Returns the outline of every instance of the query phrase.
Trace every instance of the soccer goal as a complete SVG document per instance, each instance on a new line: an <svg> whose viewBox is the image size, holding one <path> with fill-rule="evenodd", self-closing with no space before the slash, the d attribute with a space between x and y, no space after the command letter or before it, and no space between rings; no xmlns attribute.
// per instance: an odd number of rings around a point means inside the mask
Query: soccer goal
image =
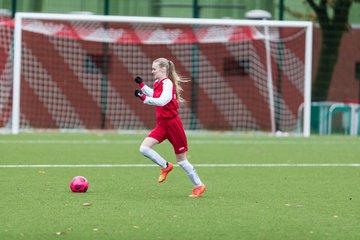
<svg viewBox="0 0 360 240"><path fill-rule="evenodd" d="M20 131L41 129L70 130L102 129L107 130L128 130L151 129L155 123L155 109L144 105L132 95L137 86L132 80L138 75L145 79L147 84L152 86L151 64L154 59L164 57L173 61L179 74L191 80L183 85L185 103L181 105L179 112L186 130L214 130L244 132L260 132L276 134L276 132L294 133L310 136L310 107L312 43L312 22L292 21L163 18L31 13L17 13L14 22L10 19L1 20L0 31L2 44L0 48L5 60L0 64L1 76L0 101L1 127L16 134Z"/></svg>

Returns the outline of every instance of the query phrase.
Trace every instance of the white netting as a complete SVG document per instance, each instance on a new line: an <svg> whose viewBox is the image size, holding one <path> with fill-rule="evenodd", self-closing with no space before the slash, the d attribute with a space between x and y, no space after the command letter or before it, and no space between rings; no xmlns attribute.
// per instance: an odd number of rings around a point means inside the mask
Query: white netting
<svg viewBox="0 0 360 240"><path fill-rule="evenodd" d="M155 125L154 107L144 106L132 93L137 86L132 79L138 75L143 77L148 85L152 86L151 64L154 59L164 57L173 61L179 74L193 81L183 85L186 102L179 111L186 129L232 130L241 131L273 131L271 121L275 122L277 130L293 132L297 131L298 109L304 101L304 91L305 33L304 28L294 27L269 27L269 43L270 49L266 49L264 27L235 25L181 24L138 22L104 22L80 20L76 21L56 20L25 19L23 23L21 52L20 129L29 128L74 129L149 129ZM12 76L12 65L10 54L10 43L12 38L13 24L5 24L3 18L0 30L1 49L6 57L1 59L0 72L0 110L2 127L9 126L11 106ZM270 54L272 76L268 74L269 63L265 58ZM272 82L270 92L268 82Z"/></svg>
<svg viewBox="0 0 360 240"><path fill-rule="evenodd" d="M12 92L12 84L13 86L12 77L12 70L11 47L11 42L13 31L12 27L7 27L6 24L0 24L0 128L6 127L9 123L11 114ZM10 18L0 17L0 22L7 23L12 20Z"/></svg>

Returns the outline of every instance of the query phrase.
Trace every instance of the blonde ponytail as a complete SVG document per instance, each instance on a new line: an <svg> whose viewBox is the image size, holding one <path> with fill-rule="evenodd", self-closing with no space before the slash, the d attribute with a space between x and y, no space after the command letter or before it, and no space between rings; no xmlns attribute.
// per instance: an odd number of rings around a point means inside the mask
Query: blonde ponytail
<svg viewBox="0 0 360 240"><path fill-rule="evenodd" d="M180 77L176 71L174 63L170 60L168 60L165 58L159 58L154 61L158 63L160 67L166 67L167 72L167 76L173 83L175 87L176 95L177 100L180 102L184 102L184 100L181 96L181 92L183 91L181 84L181 83L190 81L187 79L183 79L185 78Z"/></svg>

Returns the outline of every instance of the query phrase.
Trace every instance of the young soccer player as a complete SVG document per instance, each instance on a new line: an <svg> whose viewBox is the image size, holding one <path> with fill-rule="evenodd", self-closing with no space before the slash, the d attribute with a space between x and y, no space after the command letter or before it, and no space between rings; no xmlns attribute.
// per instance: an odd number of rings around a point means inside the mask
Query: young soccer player
<svg viewBox="0 0 360 240"><path fill-rule="evenodd" d="M165 181L169 172L173 169L173 165L168 162L153 149L153 146L162 142L167 139L173 146L177 162L180 166L187 174L194 187L192 194L188 197L198 197L205 192L206 188L202 182L193 166L188 160L186 154L188 148L186 135L181 121L178 115L178 102L183 101L180 94L182 90L180 83L185 81L180 78L175 69L173 62L163 58L158 58L152 62L152 72L154 80L154 87L153 89L145 85L142 78L136 77L134 81L138 84L141 90L135 90L135 96L141 99L144 104L152 105L156 106L156 126L143 141L140 147L140 152L161 167L161 173L157 181L161 183Z"/></svg>

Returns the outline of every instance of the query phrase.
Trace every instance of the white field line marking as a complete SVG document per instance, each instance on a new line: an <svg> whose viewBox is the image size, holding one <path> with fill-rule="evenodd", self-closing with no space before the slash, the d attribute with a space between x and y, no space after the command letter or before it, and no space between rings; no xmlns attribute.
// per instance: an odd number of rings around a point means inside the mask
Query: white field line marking
<svg viewBox="0 0 360 240"><path fill-rule="evenodd" d="M360 141L345 141L341 140L337 141L324 141L308 140L300 141L278 140L238 140L224 139L222 140L189 140L189 144L206 144L229 145L255 145L259 144L280 145L305 145L309 144L330 145L340 145L349 144L360 145ZM77 144L83 145L90 144L106 145L117 144L141 144L142 139L138 140L0 140L0 144L72 144L70 145Z"/></svg>
<svg viewBox="0 0 360 240"><path fill-rule="evenodd" d="M54 165L46 164L35 164L33 165L0 165L0 168L101 168L124 167L158 167L153 164L52 164ZM193 164L194 166L199 167L360 167L360 163L351 163L345 164L347 163L341 164L335 163L313 164L306 164L308 163L300 164L289 164L285 163L285 164L280 163L278 164Z"/></svg>

